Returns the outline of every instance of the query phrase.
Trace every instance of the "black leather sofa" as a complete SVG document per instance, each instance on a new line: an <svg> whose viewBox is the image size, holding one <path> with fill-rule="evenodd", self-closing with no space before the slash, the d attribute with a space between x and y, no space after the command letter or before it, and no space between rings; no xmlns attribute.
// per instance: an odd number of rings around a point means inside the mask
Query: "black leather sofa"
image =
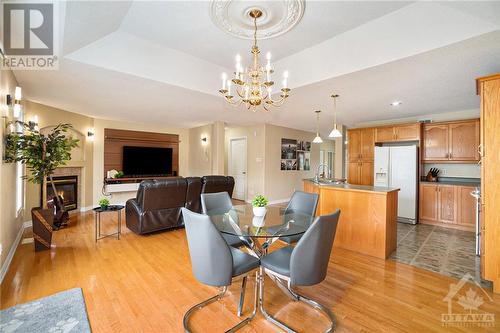
<svg viewBox="0 0 500 333"><path fill-rule="evenodd" d="M186 207L192 211L201 212L200 193L228 192L231 197L234 187L234 177L226 176L205 176L203 177L171 178L159 180L145 180L140 183L136 198L130 199L126 202L126 225L129 229L138 234L144 234L167 229L175 228L183 226L181 211L181 207Z"/></svg>

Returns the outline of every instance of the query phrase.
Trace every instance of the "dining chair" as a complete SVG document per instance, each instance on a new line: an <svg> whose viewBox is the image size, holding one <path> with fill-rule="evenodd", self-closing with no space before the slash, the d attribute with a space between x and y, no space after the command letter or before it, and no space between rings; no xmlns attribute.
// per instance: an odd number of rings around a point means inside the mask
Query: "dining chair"
<svg viewBox="0 0 500 333"><path fill-rule="evenodd" d="M226 212L232 209L233 207L231 199L227 192L220 192L216 193L201 193L201 200L202 210L203 214L207 214L210 211L216 210L219 211ZM234 235L222 234L222 236L230 246L238 248L245 245L243 241L238 237Z"/></svg>
<svg viewBox="0 0 500 333"><path fill-rule="evenodd" d="M192 212L186 208L182 208L182 212L184 220L192 268L195 278L200 282L204 284L221 288L218 294L206 300L191 307L185 314L183 320L184 328L186 332L191 332L189 325L189 317L196 311L211 303L222 298L231 284L234 278L242 277L246 277L259 267L260 262L259 259L235 248L228 245L216 227L211 221L209 216ZM252 320L256 313L257 307L257 273L254 289L254 306L253 313L248 317L225 332L234 332Z"/></svg>
<svg viewBox="0 0 500 333"><path fill-rule="evenodd" d="M283 248L275 251L261 258L261 276L264 272L270 274L276 282L280 283L289 292L291 297L296 301L301 301L315 308L322 310L328 317L331 323L329 327L325 332L332 332L335 328L336 322L334 314L326 307L294 291L291 287L298 286L310 286L315 285L323 281L326 277L329 260L332 249L337 226L341 210L337 210L334 214L317 217L315 220L304 234L295 247L289 246ZM262 292L260 292L260 298L261 310L268 319L286 331L291 332L295 332L285 324L266 312L263 306L264 301ZM259 290L263 290L262 284ZM262 278L259 283L263 284Z"/></svg>
<svg viewBox="0 0 500 333"><path fill-rule="evenodd" d="M301 191L295 191L292 196L283 214L302 213L308 215L314 216L317 208L319 198L318 194L314 193L309 193ZM283 236L278 239L282 240L288 244L292 244L298 242L302 236L302 234L298 235L288 236Z"/></svg>

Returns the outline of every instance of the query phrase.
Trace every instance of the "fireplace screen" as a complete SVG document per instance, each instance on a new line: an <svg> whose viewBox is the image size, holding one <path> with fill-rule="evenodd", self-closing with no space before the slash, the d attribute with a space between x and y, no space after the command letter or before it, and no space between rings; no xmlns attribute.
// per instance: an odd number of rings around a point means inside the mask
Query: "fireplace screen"
<svg viewBox="0 0 500 333"><path fill-rule="evenodd" d="M77 189L78 181L77 176L58 176L53 178L54 184L58 195L63 198L63 202L65 207L67 211L76 209L78 200L77 194L78 188ZM54 199L54 192L51 183L47 178L46 189L47 197L47 201Z"/></svg>

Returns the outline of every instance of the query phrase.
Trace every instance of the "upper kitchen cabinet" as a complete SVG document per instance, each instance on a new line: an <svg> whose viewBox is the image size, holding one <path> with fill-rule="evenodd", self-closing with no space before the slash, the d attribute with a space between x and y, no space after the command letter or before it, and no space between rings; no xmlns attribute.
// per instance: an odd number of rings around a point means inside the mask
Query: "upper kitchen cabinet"
<svg viewBox="0 0 500 333"><path fill-rule="evenodd" d="M374 128L361 128L359 129L352 129L348 130L348 157L350 162L359 161L373 161L374 155L374 148L375 144L374 137Z"/></svg>
<svg viewBox="0 0 500 333"><path fill-rule="evenodd" d="M459 162L464 163L475 163L479 161L479 143L480 139L479 126L479 119L472 120L438 123L424 124L423 135L423 161L428 162L451 163Z"/></svg>
<svg viewBox="0 0 500 333"><path fill-rule="evenodd" d="M375 142L386 142L409 141L413 141L420 140L420 123L415 123L411 124L407 124L378 127L375 130Z"/></svg>

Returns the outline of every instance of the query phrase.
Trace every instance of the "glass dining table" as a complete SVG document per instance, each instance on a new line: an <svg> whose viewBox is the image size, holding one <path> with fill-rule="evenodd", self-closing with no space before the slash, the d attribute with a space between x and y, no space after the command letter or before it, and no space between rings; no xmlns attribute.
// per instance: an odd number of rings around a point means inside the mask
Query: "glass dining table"
<svg viewBox="0 0 500 333"><path fill-rule="evenodd" d="M268 207L265 216L259 217L253 215L253 210L251 205L237 205L228 210L215 209L207 212L214 224L221 233L235 236L240 238L254 255L260 258L266 254L268 249L271 244L281 237L301 235L306 231L314 220L314 216L298 212L287 212L284 208L276 207Z"/></svg>
<svg viewBox="0 0 500 333"><path fill-rule="evenodd" d="M301 235L305 233L314 220L314 216L298 212L291 212L279 207L268 207L265 216L259 217L253 215L253 210L251 205L237 205L228 210L217 209L208 211L207 214L220 232L224 234L236 236L245 244L251 254L259 258L265 256L268 252L270 245L281 237L290 236ZM232 332L253 319L256 314L258 308L266 319L289 333L297 333L292 329L271 315L267 313L264 304L264 279L265 271L261 266L256 274L255 297L255 301L253 313L230 332ZM282 280L270 274L267 274L275 284L289 297L296 302L300 297L293 293ZM239 317L243 307L244 291L242 293L238 310ZM246 279L243 283L243 290L246 283Z"/></svg>

